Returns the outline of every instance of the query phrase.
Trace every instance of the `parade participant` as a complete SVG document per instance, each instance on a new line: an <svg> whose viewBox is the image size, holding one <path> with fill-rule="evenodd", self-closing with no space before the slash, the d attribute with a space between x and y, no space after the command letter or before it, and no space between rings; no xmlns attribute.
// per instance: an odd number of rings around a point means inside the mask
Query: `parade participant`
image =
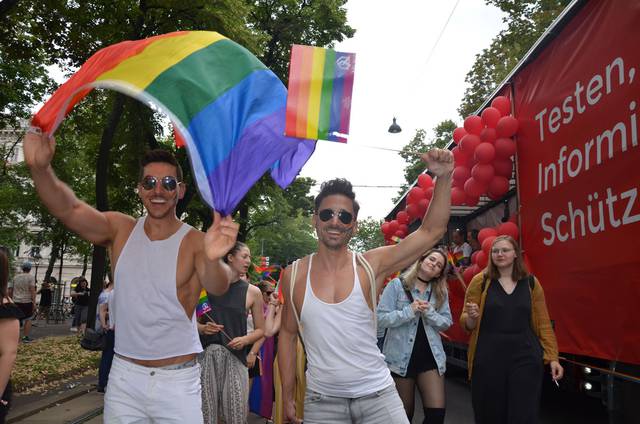
<svg viewBox="0 0 640 424"><path fill-rule="evenodd" d="M32 266L29 261L24 261L21 266L22 272L14 277L13 281L8 285L8 295L22 311L23 317L22 321L23 327L23 336L21 340L28 343L33 340L30 335L32 324L32 318L35 312L36 298L36 282L34 276L30 273Z"/></svg>
<svg viewBox="0 0 640 424"><path fill-rule="evenodd" d="M430 249L399 278L394 279L386 286L377 309L378 326L387 329L383 351L410 423L413 417L416 382L421 396L425 417L423 423L434 424L444 424L445 410L445 396L444 375L446 368L446 357L439 332L448 330L452 323L452 318L449 306L446 280L447 276L447 253L438 249Z"/></svg>
<svg viewBox="0 0 640 424"><path fill-rule="evenodd" d="M296 262L286 269L281 282L285 299L283 320L279 342L279 363L283 384L285 418L295 423L302 422L296 415L293 395L295 386L296 340L299 330L306 350L308 363L304 412L304 423L407 423L407 418L388 368L376 344L375 304L381 287L376 281L411 264L427 249L435 245L445 233L450 211L451 174L453 167L453 155L447 150L435 149L422 156L428 167L437 178L433 199L420 227L396 245L381 247L358 255L348 250L348 242L356 231L359 206L349 182L341 178L325 182L315 200L313 220L319 243L317 252Z"/></svg>
<svg viewBox="0 0 640 424"><path fill-rule="evenodd" d="M91 243L107 247L117 286L112 303L115 314L115 353L105 399L104 422L202 422L199 366L195 359L201 348L196 327L195 310L202 286L213 294L222 294L227 290L231 274L222 258L235 242L238 226L228 217L223 218L215 211L212 225L205 234L179 221L176 215L176 206L186 190L179 164L169 152L158 150L149 151L142 157L137 193L148 215L137 219L118 212L100 212L77 198L71 189L56 177L51 165L55 147L53 138L30 129L24 139L24 155L40 198L50 212L72 231Z"/></svg>
<svg viewBox="0 0 640 424"><path fill-rule="evenodd" d="M518 245L511 236L498 236L492 243L490 259L486 269L473 278L466 292L464 309L460 319L461 326L471 332L468 350L468 368L472 386L472 398L475 420L478 424L537 423L538 418L543 368L543 361L550 365L552 380L557 381L563 377L563 369L558 360L558 347L546 306L543 289L538 280L527 271Z"/></svg>
<svg viewBox="0 0 640 424"><path fill-rule="evenodd" d="M49 313L51 308L52 300L52 296L53 292L51 287L50 278L45 278L41 287L37 292L40 296L38 311L35 319L45 319L48 323L49 317Z"/></svg>
<svg viewBox="0 0 640 424"><path fill-rule="evenodd" d="M206 323L198 323L198 330L201 334L200 339L205 350L200 356L202 391L202 410L205 424L217 424L219 420L228 424L243 424L247 422L249 389L248 380L248 360L255 361L258 352L248 351L244 348L251 346L264 335L264 322L261 290L238 277L246 273L251 263L251 255L248 246L241 242L237 242L224 258L232 272L231 283L227 292L219 296L208 293L208 299L211 311L201 317ZM253 333L247 334L247 311L251 309L255 324Z"/></svg>
<svg viewBox="0 0 640 424"><path fill-rule="evenodd" d="M16 305L8 295L8 290L7 286L8 282L9 267L7 251L4 247L0 246L0 423L4 423L10 407L12 398L12 389L10 379L11 371L15 363L18 347L20 330L19 321L23 316L21 309Z"/></svg>
<svg viewBox="0 0 640 424"><path fill-rule="evenodd" d="M76 286L71 294L74 304L74 318L71 331L78 331L81 335L85 332L87 320L90 292L87 280L83 277L79 277L76 282Z"/></svg>
<svg viewBox="0 0 640 424"><path fill-rule="evenodd" d="M472 249L471 245L464 240L464 232L460 229L456 229L453 233L452 240L453 238L453 246L452 253L455 261L455 265L459 267L465 267L471 264L471 259Z"/></svg>
<svg viewBox="0 0 640 424"><path fill-rule="evenodd" d="M104 288L98 299L98 307L96 321L96 331L100 331L104 332L104 342L99 369L99 375L97 391L101 393L105 392L108 383L108 379L114 356L114 328L113 324L114 318L113 311L110 310L110 305L113 294L113 284L108 279L103 284Z"/></svg>

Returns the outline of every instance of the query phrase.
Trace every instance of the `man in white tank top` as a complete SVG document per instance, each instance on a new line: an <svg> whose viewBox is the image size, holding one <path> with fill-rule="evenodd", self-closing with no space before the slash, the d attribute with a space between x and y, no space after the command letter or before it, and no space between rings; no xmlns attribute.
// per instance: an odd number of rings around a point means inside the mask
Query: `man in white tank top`
<svg viewBox="0 0 640 424"><path fill-rule="evenodd" d="M357 227L356 220L359 207L349 181L338 179L324 183L316 199L313 220L319 241L318 252L302 259L297 267L293 290L291 284L292 266L286 269L281 281L285 298L283 320L279 338L279 365L282 377L285 418L294 423L301 423L302 411L295 411L294 396L296 353L296 339L299 328L304 343L308 361L304 417L305 424L324 423L358 423L375 424L408 423L406 414L382 355L377 347L374 308L371 299L371 285L365 270L347 246ZM409 266L424 252L435 245L445 233L450 211L451 174L453 167L453 155L447 150L434 149L423 155L423 159L431 173L437 177L432 201L419 229L409 235L397 245L381 247L364 253L364 257L378 278L376 300L382 288L381 281L388 275Z"/></svg>
<svg viewBox="0 0 640 424"><path fill-rule="evenodd" d="M25 159L42 202L57 219L85 240L108 248L118 288L112 303L115 314L115 357L110 374L105 399L105 422L127 423L132 422L202 423L199 365L195 362L196 355L202 351L197 332L195 310L202 287L211 293L221 295L229 288L231 271L222 259L235 243L238 227L229 217L222 218L214 212L214 223L205 234L181 222L176 215L176 204L186 194L181 169L173 156L166 151L156 150L147 153L143 159L137 192L147 212L146 216L139 219L117 212L100 212L77 198L71 189L57 178L51 166L55 145L53 138L30 131L24 141Z"/></svg>

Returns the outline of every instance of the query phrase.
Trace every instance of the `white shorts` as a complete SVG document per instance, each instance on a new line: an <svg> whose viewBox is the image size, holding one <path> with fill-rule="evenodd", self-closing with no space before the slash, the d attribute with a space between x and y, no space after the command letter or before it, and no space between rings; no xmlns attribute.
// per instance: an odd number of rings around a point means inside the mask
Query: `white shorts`
<svg viewBox="0 0 640 424"><path fill-rule="evenodd" d="M113 360L105 395L104 418L104 423L130 424L135 423L168 423L177 424L188 423L202 424L200 369L199 363L187 368L172 370L168 370L141 366L115 356Z"/></svg>

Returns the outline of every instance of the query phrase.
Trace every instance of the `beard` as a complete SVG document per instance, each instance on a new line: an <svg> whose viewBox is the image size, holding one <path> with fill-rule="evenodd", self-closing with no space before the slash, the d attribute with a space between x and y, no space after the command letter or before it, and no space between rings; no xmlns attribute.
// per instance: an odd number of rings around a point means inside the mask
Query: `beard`
<svg viewBox="0 0 640 424"><path fill-rule="evenodd" d="M322 231L316 231L319 235L319 241L326 247L330 250L339 250L348 244L353 235L353 231L354 227L352 226L346 229L333 227L326 228ZM341 237L334 239L326 235L325 231L337 231L341 233Z"/></svg>

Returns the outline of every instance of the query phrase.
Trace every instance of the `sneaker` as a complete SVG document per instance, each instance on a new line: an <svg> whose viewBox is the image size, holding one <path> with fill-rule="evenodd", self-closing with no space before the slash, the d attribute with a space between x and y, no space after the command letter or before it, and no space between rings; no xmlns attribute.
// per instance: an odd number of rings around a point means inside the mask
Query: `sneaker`
<svg viewBox="0 0 640 424"><path fill-rule="evenodd" d="M25 343L29 343L33 341L35 339L33 339L28 336L23 336L21 340Z"/></svg>
<svg viewBox="0 0 640 424"><path fill-rule="evenodd" d="M72 332L76 332L79 330L75 327L71 327L70 330Z"/></svg>

